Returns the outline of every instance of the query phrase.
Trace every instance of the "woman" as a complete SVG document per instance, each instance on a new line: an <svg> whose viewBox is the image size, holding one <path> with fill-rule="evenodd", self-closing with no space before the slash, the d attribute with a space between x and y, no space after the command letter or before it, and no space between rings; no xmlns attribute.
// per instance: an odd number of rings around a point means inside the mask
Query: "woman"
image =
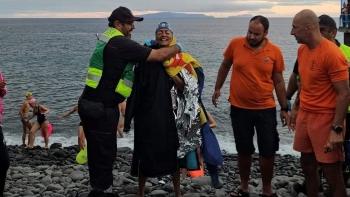
<svg viewBox="0 0 350 197"><path fill-rule="evenodd" d="M37 130L41 129L44 137L45 147L43 148L47 149L49 148L48 145L49 140L47 134L49 122L46 118L46 114L47 114L51 111L43 105L40 105L36 103L36 99L34 98L33 98L29 100L29 104L33 109L33 115L26 121L29 121L36 116L37 116L37 120L32 127L29 134L28 138L29 144L27 148L27 149L31 149L33 148L35 133Z"/></svg>
<svg viewBox="0 0 350 197"><path fill-rule="evenodd" d="M170 91L174 84L166 73L162 62L141 62L135 69L135 79L132 93L126 103L125 124L124 128L130 128L131 119L134 118L134 148L131 169L131 175L138 176L139 186L138 197L144 197L144 188L147 177L158 177L169 174L173 175L173 181L175 193L175 197L181 197L180 186L180 174L177 161L177 151L179 147L179 142L172 105ZM162 22L155 31L157 43L153 44L146 43L150 48L157 49L164 46L168 46L172 40L172 32L167 24L162 28Z"/></svg>
<svg viewBox="0 0 350 197"><path fill-rule="evenodd" d="M81 121L80 121L78 129L78 142L79 150L83 150L85 146L85 137L83 128L82 123ZM66 117L67 117L73 113L76 112L78 112L78 104L77 104L73 106L70 111L66 112L64 115L60 116L58 116L58 119L61 120Z"/></svg>
<svg viewBox="0 0 350 197"><path fill-rule="evenodd" d="M6 94L7 90L5 84L6 86L6 79L4 79L2 78L2 74L0 71L0 197L2 197L5 195L3 194L4 190L5 183L8 167L9 169L9 158L7 148L5 143L4 136L2 130L2 114L3 112L2 99Z"/></svg>

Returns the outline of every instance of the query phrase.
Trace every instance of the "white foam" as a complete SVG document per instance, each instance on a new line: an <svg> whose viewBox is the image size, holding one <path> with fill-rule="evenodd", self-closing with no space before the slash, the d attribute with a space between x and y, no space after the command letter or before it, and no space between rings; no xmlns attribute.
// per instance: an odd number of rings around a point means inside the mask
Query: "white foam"
<svg viewBox="0 0 350 197"><path fill-rule="evenodd" d="M217 139L219 142L221 149L228 153L233 154L237 153L235 146L234 138L232 132L226 132L224 133L216 134ZM77 145L78 140L77 136L68 137L62 136L58 134L53 133L49 139L49 145L53 143L61 143L65 147L75 145ZM287 138L281 138L279 150L277 153L283 155L289 154L295 156L300 156L299 152L294 151L292 147L292 143L290 143L291 139ZM128 134L124 134L124 138L117 138L117 147L130 147L132 150L134 147L134 133L132 129ZM6 134L5 138L8 145L19 145L22 143L18 140L22 139L20 134L14 134L10 135ZM36 135L34 145L44 146L44 140L37 131ZM256 137L254 137L254 145L256 148L256 152L258 152ZM28 137L25 141L27 142Z"/></svg>

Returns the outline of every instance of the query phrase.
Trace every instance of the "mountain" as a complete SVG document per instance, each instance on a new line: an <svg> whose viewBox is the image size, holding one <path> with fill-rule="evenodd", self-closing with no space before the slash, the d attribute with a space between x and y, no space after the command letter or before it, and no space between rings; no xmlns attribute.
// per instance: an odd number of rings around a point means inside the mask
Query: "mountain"
<svg viewBox="0 0 350 197"><path fill-rule="evenodd" d="M254 16L251 14L242 14L240 15L230 16L227 18L251 18Z"/></svg>
<svg viewBox="0 0 350 197"><path fill-rule="evenodd" d="M160 12L156 13L153 13L141 15L145 18L214 18L213 16L209 16L202 14L189 14L183 13L165 12Z"/></svg>

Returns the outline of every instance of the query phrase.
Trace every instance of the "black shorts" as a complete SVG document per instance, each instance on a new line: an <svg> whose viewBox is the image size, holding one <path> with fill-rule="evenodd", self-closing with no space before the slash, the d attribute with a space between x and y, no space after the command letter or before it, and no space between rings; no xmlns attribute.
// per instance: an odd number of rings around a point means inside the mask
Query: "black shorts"
<svg viewBox="0 0 350 197"><path fill-rule="evenodd" d="M255 148L253 142L253 138L256 129L258 147L260 156L268 158L273 157L279 148L279 139L277 129L276 130L277 124L276 108L263 109L259 110L254 110L239 108L231 105L231 121L236 145L236 149L239 154L251 155L255 152Z"/></svg>
<svg viewBox="0 0 350 197"><path fill-rule="evenodd" d="M80 121L79 126L83 126L82 121L81 123Z"/></svg>

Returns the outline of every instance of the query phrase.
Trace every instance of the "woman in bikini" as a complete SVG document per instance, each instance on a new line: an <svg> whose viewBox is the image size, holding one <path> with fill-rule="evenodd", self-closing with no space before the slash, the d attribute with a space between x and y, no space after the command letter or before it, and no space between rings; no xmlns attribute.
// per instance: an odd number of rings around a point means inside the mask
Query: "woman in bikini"
<svg viewBox="0 0 350 197"><path fill-rule="evenodd" d="M30 149L32 149L33 148L35 133L37 130L42 129L42 132L44 136L45 147L43 148L48 149L48 144L49 140L47 134L49 122L46 118L46 114L47 114L51 111L43 105L40 105L37 103L35 98L33 98L29 100L29 104L33 109L33 115L26 121L29 121L36 116L37 116L37 120L32 127L29 134L28 138L29 144L27 148Z"/></svg>

